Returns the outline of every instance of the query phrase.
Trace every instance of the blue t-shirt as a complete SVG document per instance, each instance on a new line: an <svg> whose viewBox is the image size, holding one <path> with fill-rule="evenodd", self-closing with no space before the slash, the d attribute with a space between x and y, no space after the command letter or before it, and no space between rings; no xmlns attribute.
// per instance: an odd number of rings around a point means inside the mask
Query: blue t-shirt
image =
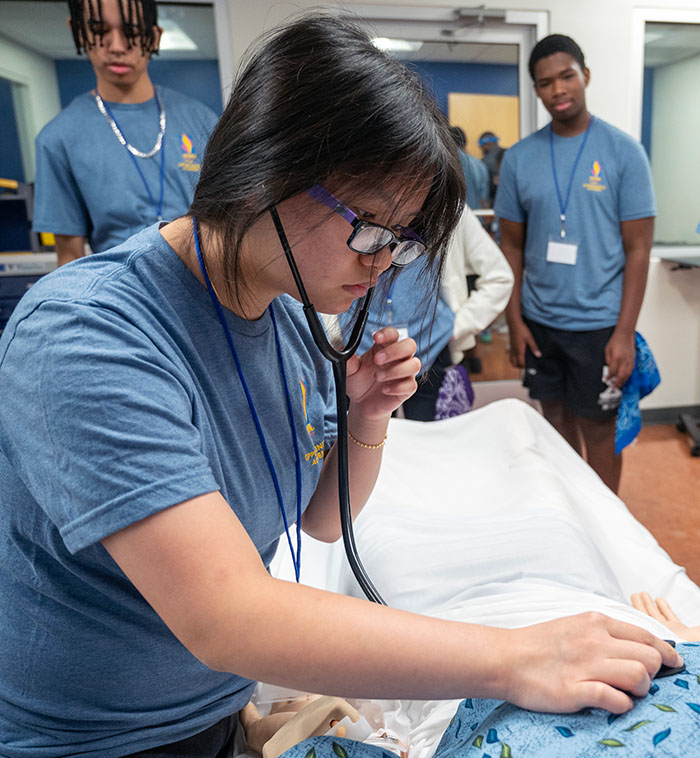
<svg viewBox="0 0 700 758"><path fill-rule="evenodd" d="M452 336L455 318L454 314L443 298L439 297L436 306L434 296L434 287L430 280L432 273L425 268L425 262L419 258L405 267L392 279L388 276L382 277L376 286L370 306L367 322L357 354L363 353L373 345L372 334L386 326L407 326L409 336L417 342L417 353L422 365L421 373L426 372L433 364ZM339 316L344 332L347 337L355 321L356 307Z"/></svg>
<svg viewBox="0 0 700 758"><path fill-rule="evenodd" d="M571 192L566 212L566 241L578 243L576 265L546 261L549 240L561 241L560 207L553 176L549 125L522 140L506 151L501 168L495 210L496 216L526 225L522 295L522 313L530 319L551 327L575 331L592 330L614 326L619 316L625 256L619 222L655 216L656 212L649 163L641 145L619 129L595 117L573 178ZM553 134L554 160L563 203L577 156L586 134L567 138Z"/></svg>
<svg viewBox="0 0 700 758"><path fill-rule="evenodd" d="M158 220L157 209L160 202L161 151L164 151L163 219L172 220L188 212L208 139L217 119L216 115L200 102L159 85L157 90L166 115L166 126L163 148L149 159L132 158L113 132L107 120L99 111L93 95L88 92L77 97L41 131L36 140L37 168L33 227L35 231L87 237L93 252L100 252L120 244L137 232ZM153 98L145 103L134 104L106 103L128 143L143 152L151 151L160 130L157 103Z"/></svg>
<svg viewBox="0 0 700 758"><path fill-rule="evenodd" d="M459 156L466 182L466 197L467 205L473 209L479 209L488 202L489 196L489 191L488 186L489 182L488 171L485 165L479 160L471 155L459 149Z"/></svg>
<svg viewBox="0 0 700 758"><path fill-rule="evenodd" d="M17 306L0 341L0 377L4 398L0 408L0 494L0 755L11 758L52 758L66 754L110 758L189 737L244 706L253 690L249 680L207 668L178 641L110 557L99 540L147 516L204 493L220 490L246 529L267 566L284 529L274 487L221 324L206 290L152 226L116 249L72 262L39 281ZM285 295L273 301L301 456L303 508L317 485L325 447L336 434L332 372L313 343L299 303ZM253 322L226 314L281 485L289 524L296 521L295 453L270 313Z"/></svg>

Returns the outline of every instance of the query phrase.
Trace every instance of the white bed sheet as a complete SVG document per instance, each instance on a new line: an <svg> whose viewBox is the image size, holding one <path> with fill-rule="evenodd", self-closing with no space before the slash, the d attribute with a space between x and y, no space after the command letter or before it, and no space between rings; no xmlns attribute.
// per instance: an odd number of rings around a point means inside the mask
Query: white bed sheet
<svg viewBox="0 0 700 758"><path fill-rule="evenodd" d="M519 627L591 609L646 628L664 638L674 638L671 632L626 604L630 593L643 590L666 597L683 621L690 625L700 624L700 590L599 478L538 413L521 400L498 401L464 416L429 424L396 419L391 422L381 473L371 499L354 526L358 550L370 577L390 605L455 620L505 627ZM385 701L381 703L389 724L410 722L411 758L430 758L459 701ZM302 551L302 582L329 590L362 596L346 563L341 541L330 546L305 538ZM281 544L271 570L278 577L294 579L287 544Z"/></svg>

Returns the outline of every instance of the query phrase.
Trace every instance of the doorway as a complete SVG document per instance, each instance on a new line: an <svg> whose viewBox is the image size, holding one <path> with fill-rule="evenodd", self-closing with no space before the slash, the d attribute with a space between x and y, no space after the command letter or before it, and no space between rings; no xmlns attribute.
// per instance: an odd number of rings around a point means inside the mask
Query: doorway
<svg viewBox="0 0 700 758"><path fill-rule="evenodd" d="M511 11L494 9L399 6L374 6L355 4L350 9L369 23L372 34L392 44L391 53L414 67L433 89L438 104L453 125L462 127L467 136L467 151L477 159L483 157L477 141L483 132L490 131L499 136L499 144L506 148L548 123L548 115L534 95L527 64L530 52L536 41L548 33L548 13L535 11ZM502 395L523 397L519 371L510 365L508 354L508 336L505 320L501 316L491 330L481 335L476 354L481 364L481 371L469 370L477 394L493 400Z"/></svg>

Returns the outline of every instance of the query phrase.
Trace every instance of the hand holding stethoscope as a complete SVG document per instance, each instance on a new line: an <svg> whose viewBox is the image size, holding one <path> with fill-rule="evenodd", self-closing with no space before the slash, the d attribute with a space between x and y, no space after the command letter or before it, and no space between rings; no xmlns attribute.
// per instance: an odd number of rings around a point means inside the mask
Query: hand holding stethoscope
<svg viewBox="0 0 700 758"><path fill-rule="evenodd" d="M368 420L385 419L415 392L417 386L415 378L421 369L420 361L415 355L417 347L413 339L399 339L399 333L394 327L385 327L374 334L374 345L361 356L354 355L347 361L347 394L351 401L351 407Z"/></svg>

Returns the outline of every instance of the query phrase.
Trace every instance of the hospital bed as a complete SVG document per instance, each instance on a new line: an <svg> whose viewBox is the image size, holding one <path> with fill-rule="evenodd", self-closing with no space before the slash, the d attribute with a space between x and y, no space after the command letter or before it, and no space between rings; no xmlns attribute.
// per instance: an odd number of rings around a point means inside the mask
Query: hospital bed
<svg viewBox="0 0 700 758"><path fill-rule="evenodd" d="M358 550L371 579L390 605L444 618L514 628L593 609L643 627L668 640L675 637L669 630L626 604L631 593L644 590L667 599L683 622L691 626L700 624L700 590L590 468L531 406L516 399L498 401L464 416L428 424L398 419L391 421L381 472L371 499L354 526ZM410 758L430 758L459 701L380 701L386 726L402 734L411 746ZM346 594L362 595L345 561L341 542L329 546L306 538L302 550L302 583ZM293 580L292 562L284 543L270 568L274 575Z"/></svg>

